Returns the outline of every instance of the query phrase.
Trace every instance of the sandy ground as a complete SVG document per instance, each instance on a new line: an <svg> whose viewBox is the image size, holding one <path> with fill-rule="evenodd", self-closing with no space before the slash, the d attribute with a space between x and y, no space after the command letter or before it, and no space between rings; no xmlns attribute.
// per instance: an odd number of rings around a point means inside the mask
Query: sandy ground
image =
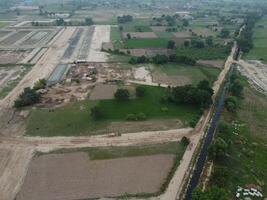
<svg viewBox="0 0 267 200"><path fill-rule="evenodd" d="M110 31L111 29L109 25L96 25L95 28L93 35L93 37L91 43L91 47L88 58L87 60L90 62L105 62L108 58L107 53L101 51L103 42L104 43L106 43L110 42Z"/></svg>
<svg viewBox="0 0 267 200"><path fill-rule="evenodd" d="M237 63L239 66L239 68L242 74L247 77L250 83L257 89L265 94L267 94L267 65L260 63L262 62L256 61L247 61L241 60Z"/></svg>
<svg viewBox="0 0 267 200"><path fill-rule="evenodd" d="M33 155L33 148L24 146L25 147L21 147L11 146L13 147L2 145L1 143L0 148L0 199L3 200L11 200L15 198L16 194L19 190L22 183L23 183L24 177L27 171L27 169Z"/></svg>
<svg viewBox="0 0 267 200"><path fill-rule="evenodd" d="M169 75L156 71L152 73L153 81L154 83L167 85L174 86L183 86L187 84L191 84L192 82L192 80L188 77L180 75Z"/></svg>
<svg viewBox="0 0 267 200"><path fill-rule="evenodd" d="M62 200L68 200L94 198L106 196L120 196L125 194L154 193L158 191L162 183L166 177L173 163L174 155L158 155L102 160L90 160L88 154L84 152L78 153L52 154L44 155L34 158L30 165L25 181L20 192L18 193L17 200L49 200L53 199Z"/></svg>
<svg viewBox="0 0 267 200"><path fill-rule="evenodd" d="M0 51L0 64L14 64L18 63L18 62L26 57L28 53L27 51Z"/></svg>
<svg viewBox="0 0 267 200"><path fill-rule="evenodd" d="M152 77L149 70L148 70L144 67L140 67L135 69L134 70L134 78L137 80L144 81L150 83L152 83Z"/></svg>

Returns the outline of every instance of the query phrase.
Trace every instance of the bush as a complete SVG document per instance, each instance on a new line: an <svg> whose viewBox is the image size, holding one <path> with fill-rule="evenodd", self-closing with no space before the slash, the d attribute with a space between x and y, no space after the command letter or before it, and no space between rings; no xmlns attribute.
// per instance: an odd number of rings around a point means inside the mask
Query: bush
<svg viewBox="0 0 267 200"><path fill-rule="evenodd" d="M168 40L167 48L170 49L174 49L175 47L175 42L171 40L169 42Z"/></svg>
<svg viewBox="0 0 267 200"><path fill-rule="evenodd" d="M126 89L118 89L115 93L114 95L115 99L122 101L128 100L130 95L129 91Z"/></svg>
<svg viewBox="0 0 267 200"><path fill-rule="evenodd" d="M137 86L136 89L136 96L139 97L143 97L145 94L145 88L141 86Z"/></svg>
<svg viewBox="0 0 267 200"><path fill-rule="evenodd" d="M126 116L126 120L131 121L136 121L136 115L134 114L129 114Z"/></svg>
<svg viewBox="0 0 267 200"><path fill-rule="evenodd" d="M181 142L183 145L184 146L188 146L190 144L190 140L186 137L184 135L181 141Z"/></svg>
<svg viewBox="0 0 267 200"><path fill-rule="evenodd" d="M237 110L238 106L238 102L237 98L233 96L228 96L230 97L226 98L225 103L226 109L230 112L235 112Z"/></svg>
<svg viewBox="0 0 267 200"><path fill-rule="evenodd" d="M143 113L139 113L137 114L129 114L126 116L126 120L131 121L142 121L147 119L146 115Z"/></svg>
<svg viewBox="0 0 267 200"><path fill-rule="evenodd" d="M33 87L34 90L45 89L45 88L47 84L46 80L44 79L40 79L39 81L35 82L34 86Z"/></svg>
<svg viewBox="0 0 267 200"><path fill-rule="evenodd" d="M101 119L103 116L101 110L99 106L93 106L95 107L91 108L91 115L93 119L98 120L96 119Z"/></svg>
<svg viewBox="0 0 267 200"><path fill-rule="evenodd" d="M40 94L37 93L36 90L32 89L28 87L26 88L25 88L23 92L22 92L18 98L19 99L16 99L14 103L14 107L17 108L27 106L29 106L39 102L40 100Z"/></svg>

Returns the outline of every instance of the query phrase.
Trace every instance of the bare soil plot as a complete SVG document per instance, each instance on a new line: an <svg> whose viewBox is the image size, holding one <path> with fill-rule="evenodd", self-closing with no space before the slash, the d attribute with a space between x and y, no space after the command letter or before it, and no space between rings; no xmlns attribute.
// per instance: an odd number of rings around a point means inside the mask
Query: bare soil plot
<svg viewBox="0 0 267 200"><path fill-rule="evenodd" d="M165 26L151 26L151 29L155 32L165 32L166 28Z"/></svg>
<svg viewBox="0 0 267 200"><path fill-rule="evenodd" d="M161 55L167 55L171 54L172 50L162 48L158 48L152 49L154 48L143 49L138 48L134 49L122 49L121 51L125 52L126 53L130 52L130 55L139 57L144 55L150 57L160 54Z"/></svg>
<svg viewBox="0 0 267 200"><path fill-rule="evenodd" d="M1 40L0 45L6 46L11 45L15 43L19 40L26 36L26 35L31 33L31 31L27 30L24 30L16 32L8 37L2 41Z"/></svg>
<svg viewBox="0 0 267 200"><path fill-rule="evenodd" d="M10 33L12 31L1 30L0 33L0 39Z"/></svg>
<svg viewBox="0 0 267 200"><path fill-rule="evenodd" d="M174 37L177 38L191 38L192 36L193 35L189 32L176 32L175 34L174 32Z"/></svg>
<svg viewBox="0 0 267 200"><path fill-rule="evenodd" d="M38 31L29 38L21 43L21 45L36 45L34 44L38 43L50 34L51 34L51 31Z"/></svg>
<svg viewBox="0 0 267 200"><path fill-rule="evenodd" d="M22 60L26 57L29 52L27 51L12 51L4 50L0 50L0 64L15 64Z"/></svg>
<svg viewBox="0 0 267 200"><path fill-rule="evenodd" d="M172 155L159 155L112 159L91 161L87 153L69 153L65 154L51 154L35 157L31 163L24 183L20 191L17 196L16 200L34 200L61 199L67 200L93 198L109 196L120 196L125 194L154 193L158 191L173 164L174 156Z"/></svg>
<svg viewBox="0 0 267 200"><path fill-rule="evenodd" d="M116 91L118 87L117 85L103 84L100 84L96 85L92 92L90 96L90 100L94 100L107 99L112 99L114 98L114 94Z"/></svg>
<svg viewBox="0 0 267 200"><path fill-rule="evenodd" d="M156 71L152 73L153 81L154 83L158 83L173 86L181 86L189 84L193 83L192 82L192 80L188 77L180 75L169 75Z"/></svg>
<svg viewBox="0 0 267 200"><path fill-rule="evenodd" d="M127 38L127 35L130 34L131 38L157 38L157 35L153 32L123 32L123 38Z"/></svg>
<svg viewBox="0 0 267 200"><path fill-rule="evenodd" d="M147 82L151 83L152 81L152 77L149 70L148 70L144 67L140 67L135 69L134 70L134 78L138 80Z"/></svg>
<svg viewBox="0 0 267 200"><path fill-rule="evenodd" d="M207 37L208 36L214 36L216 33L211 30L207 28L200 28L198 29L193 29L192 32L193 32L199 36Z"/></svg>
<svg viewBox="0 0 267 200"><path fill-rule="evenodd" d="M221 60L200 60L196 63L203 65L205 65L219 68L223 68L224 64L225 61Z"/></svg>

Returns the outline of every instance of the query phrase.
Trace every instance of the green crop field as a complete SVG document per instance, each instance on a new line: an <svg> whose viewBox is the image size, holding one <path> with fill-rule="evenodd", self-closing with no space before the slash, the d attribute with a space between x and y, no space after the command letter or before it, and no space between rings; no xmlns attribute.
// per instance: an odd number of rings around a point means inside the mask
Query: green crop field
<svg viewBox="0 0 267 200"><path fill-rule="evenodd" d="M75 135L91 135L90 131L94 131L102 129L105 129L109 122L116 121L125 121L128 114L134 114L142 112L147 116L147 120L154 119L159 119L178 118L185 124L199 116L199 108L191 106L169 104L161 102L162 97L164 97L166 93L166 89L157 87L151 87L145 86L145 95L143 98L133 99L123 102L119 102L115 100L85 101L75 103L60 108L50 109L37 109L32 111L27 121L26 134L34 136L42 135L43 136L57 136L62 135L66 136ZM95 121L90 117L90 110L94 105L99 105L102 113L103 113L103 119ZM167 112L162 110L162 108L166 108Z"/></svg>
<svg viewBox="0 0 267 200"><path fill-rule="evenodd" d="M111 27L111 32L110 37L111 41L113 44L115 49L118 49L122 47L123 46L121 36L121 34L118 27Z"/></svg>
<svg viewBox="0 0 267 200"><path fill-rule="evenodd" d="M124 44L125 46L125 48L166 48L167 46L168 40L164 38L155 38L151 39L133 39L125 40Z"/></svg>
<svg viewBox="0 0 267 200"><path fill-rule="evenodd" d="M254 29L253 42L254 46L251 50L246 56L247 59L254 59L261 60L265 63L267 63L267 33L267 19L266 17L262 19L255 25L256 28Z"/></svg>
<svg viewBox="0 0 267 200"><path fill-rule="evenodd" d="M199 83L201 81L205 79L210 81L211 84L216 80L220 72L220 71L218 68L202 66L189 66L173 64L167 64L163 65L156 65L154 68L155 71L159 71L160 73L164 73L171 76L176 75L183 76L187 77L191 79L193 85L195 85Z"/></svg>
<svg viewBox="0 0 267 200"><path fill-rule="evenodd" d="M0 28L2 28L8 25L10 23L4 22L0 22Z"/></svg>

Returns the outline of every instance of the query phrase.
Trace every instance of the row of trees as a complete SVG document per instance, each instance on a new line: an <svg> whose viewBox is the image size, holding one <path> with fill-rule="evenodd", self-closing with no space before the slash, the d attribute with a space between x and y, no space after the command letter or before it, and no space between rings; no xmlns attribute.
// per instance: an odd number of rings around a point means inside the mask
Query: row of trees
<svg viewBox="0 0 267 200"><path fill-rule="evenodd" d="M118 23L121 23L119 24L124 23L125 23L133 21L133 17L130 15L124 15L122 16L118 16L117 19Z"/></svg>
<svg viewBox="0 0 267 200"><path fill-rule="evenodd" d="M129 61L130 64L139 64L148 63L161 64L165 64L170 62L171 63L183 64L194 65L196 64L196 60L190 57L186 56L180 56L173 54L169 56L165 55L157 55L151 58L145 56L135 57L131 57L131 59Z"/></svg>
<svg viewBox="0 0 267 200"><path fill-rule="evenodd" d="M42 79L35 83L33 88L28 87L24 89L24 90L15 101L14 103L14 107L17 108L33 105L39 102L41 97L39 93L37 91L40 89L44 89L46 86L46 80Z"/></svg>
<svg viewBox="0 0 267 200"><path fill-rule="evenodd" d="M203 80L196 86L191 85L181 86L173 88L172 87L170 94L168 98L168 101L178 104L184 104L198 106L204 109L208 108L212 103L212 100L213 90L210 85L210 84L207 80Z"/></svg>

